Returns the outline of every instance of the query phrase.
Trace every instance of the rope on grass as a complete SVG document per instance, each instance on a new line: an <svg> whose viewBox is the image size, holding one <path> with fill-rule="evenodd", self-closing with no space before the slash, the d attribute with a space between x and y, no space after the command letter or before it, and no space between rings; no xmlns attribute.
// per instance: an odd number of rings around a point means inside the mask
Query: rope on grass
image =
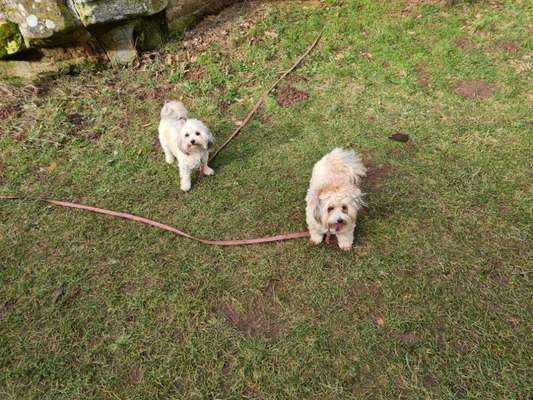
<svg viewBox="0 0 533 400"><path fill-rule="evenodd" d="M194 241L208 245L229 247L234 246L250 245L292 240L309 237L309 235L307 231L289 233L260 238L233 240L213 240L198 238L182 231L169 225L165 224L143 217L124 212L115 211L61 200L45 199L31 198L19 196L0 196L0 200L11 200L43 202L57 206L82 210L94 213L132 221L140 223L154 227Z"/></svg>
<svg viewBox="0 0 533 400"><path fill-rule="evenodd" d="M209 161L211 161L235 138L248 123L261 106L267 96L276 88L279 83L283 80L301 64L303 60L307 57L316 46L320 40L323 32L319 32L315 39L311 44L295 63L294 63L292 67L282 74L280 78L269 88L262 94L260 98L250 112L249 112L244 120L221 146L214 152Z"/></svg>

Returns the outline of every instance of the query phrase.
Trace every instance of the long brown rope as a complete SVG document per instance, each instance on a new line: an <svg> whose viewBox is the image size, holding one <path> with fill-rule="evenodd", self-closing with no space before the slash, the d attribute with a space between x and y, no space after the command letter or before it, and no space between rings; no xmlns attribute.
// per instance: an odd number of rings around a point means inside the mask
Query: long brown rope
<svg viewBox="0 0 533 400"><path fill-rule="evenodd" d="M266 98L277 86L284 79L299 66L302 62L316 46L320 40L323 32L320 32L315 39L311 44L295 63L294 63L292 67L282 74L280 78L269 88L262 94L260 98L252 109L247 115L243 122L235 130L223 144L214 152L209 161L213 161L220 152L223 149L235 138L248 123L263 103Z"/></svg>
<svg viewBox="0 0 533 400"><path fill-rule="evenodd" d="M308 237L309 233L305 231L301 232L290 233L261 238L234 240L213 240L198 238L182 231L169 225L165 224L143 217L124 212L115 211L86 205L65 201L49 199L34 199L17 196L0 196L0 200L40 201L62 207L82 210L94 213L132 221L155 227L162 230L170 232L182 237L208 245L219 246L234 246L260 244L265 243L290 240Z"/></svg>

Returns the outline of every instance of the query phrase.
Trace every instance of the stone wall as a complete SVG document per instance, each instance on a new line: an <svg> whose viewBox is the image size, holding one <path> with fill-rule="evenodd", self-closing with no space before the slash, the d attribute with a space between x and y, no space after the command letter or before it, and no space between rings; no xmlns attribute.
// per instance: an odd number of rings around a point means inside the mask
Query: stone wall
<svg viewBox="0 0 533 400"><path fill-rule="evenodd" d="M125 64L132 62L136 58L138 47L152 49L161 43L161 34L168 26L182 28L206 14L217 12L223 8L240 0L0 0L0 59L12 59L24 54L30 50L59 47L83 46L98 47L105 52L112 63Z"/></svg>

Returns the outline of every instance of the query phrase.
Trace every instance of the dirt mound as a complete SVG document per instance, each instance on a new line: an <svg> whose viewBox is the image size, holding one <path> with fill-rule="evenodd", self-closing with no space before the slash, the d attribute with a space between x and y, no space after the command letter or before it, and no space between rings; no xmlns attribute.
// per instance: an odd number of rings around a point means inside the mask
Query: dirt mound
<svg viewBox="0 0 533 400"><path fill-rule="evenodd" d="M496 86L490 84L484 81L480 80L465 80L459 82L454 88L454 92L459 95L468 98L476 100L485 99L491 97L497 90Z"/></svg>
<svg viewBox="0 0 533 400"><path fill-rule="evenodd" d="M287 85L275 91L275 98L278 104L283 107L289 107L306 99L310 96L307 92L301 91L292 86Z"/></svg>

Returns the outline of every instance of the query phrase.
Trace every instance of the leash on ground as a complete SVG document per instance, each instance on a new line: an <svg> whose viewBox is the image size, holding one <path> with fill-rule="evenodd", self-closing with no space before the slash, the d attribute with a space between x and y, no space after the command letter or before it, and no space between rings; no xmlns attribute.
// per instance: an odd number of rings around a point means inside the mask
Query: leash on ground
<svg viewBox="0 0 533 400"><path fill-rule="evenodd" d="M143 217L124 212L115 211L76 203L65 201L49 199L35 199L19 196L0 196L0 200L17 200L43 202L57 206L68 208L77 209L99 214L132 221L155 227L161 230L167 231L188 239L208 245L219 246L232 246L249 245L290 240L308 237L309 235L307 231L290 233L267 237L250 239L232 240L211 240L199 238L186 233L169 225L165 224Z"/></svg>
<svg viewBox="0 0 533 400"><path fill-rule="evenodd" d="M234 138L238 136L242 129L246 126L253 116L258 110L265 100L268 95L277 87L280 82L284 80L287 76L295 70L310 53L316 46L321 38L323 32L319 32L315 39L311 44L295 63L294 63L292 67L282 74L280 78L269 88L262 94L260 98L252 109L243 121L229 137L213 154L208 161L214 160L221 150L223 150Z"/></svg>
<svg viewBox="0 0 533 400"><path fill-rule="evenodd" d="M215 246L234 246L251 245L291 240L310 237L307 231L289 233L260 238L233 240L211 240L199 238L186 233L169 225L125 212L115 211L66 201L50 199L38 199L22 196L0 196L0 201L32 201L43 202L57 206L66 208L77 209L94 213L132 221L155 227L159 229L173 233L178 236L186 238L203 244ZM301 63L317 45L321 37L321 31L312 43L292 67L282 74L282 75L271 87L266 90L244 120L239 126L219 148L213 154L210 159L211 161L235 138L248 123L263 103L265 99L277 86L284 79L301 64Z"/></svg>

